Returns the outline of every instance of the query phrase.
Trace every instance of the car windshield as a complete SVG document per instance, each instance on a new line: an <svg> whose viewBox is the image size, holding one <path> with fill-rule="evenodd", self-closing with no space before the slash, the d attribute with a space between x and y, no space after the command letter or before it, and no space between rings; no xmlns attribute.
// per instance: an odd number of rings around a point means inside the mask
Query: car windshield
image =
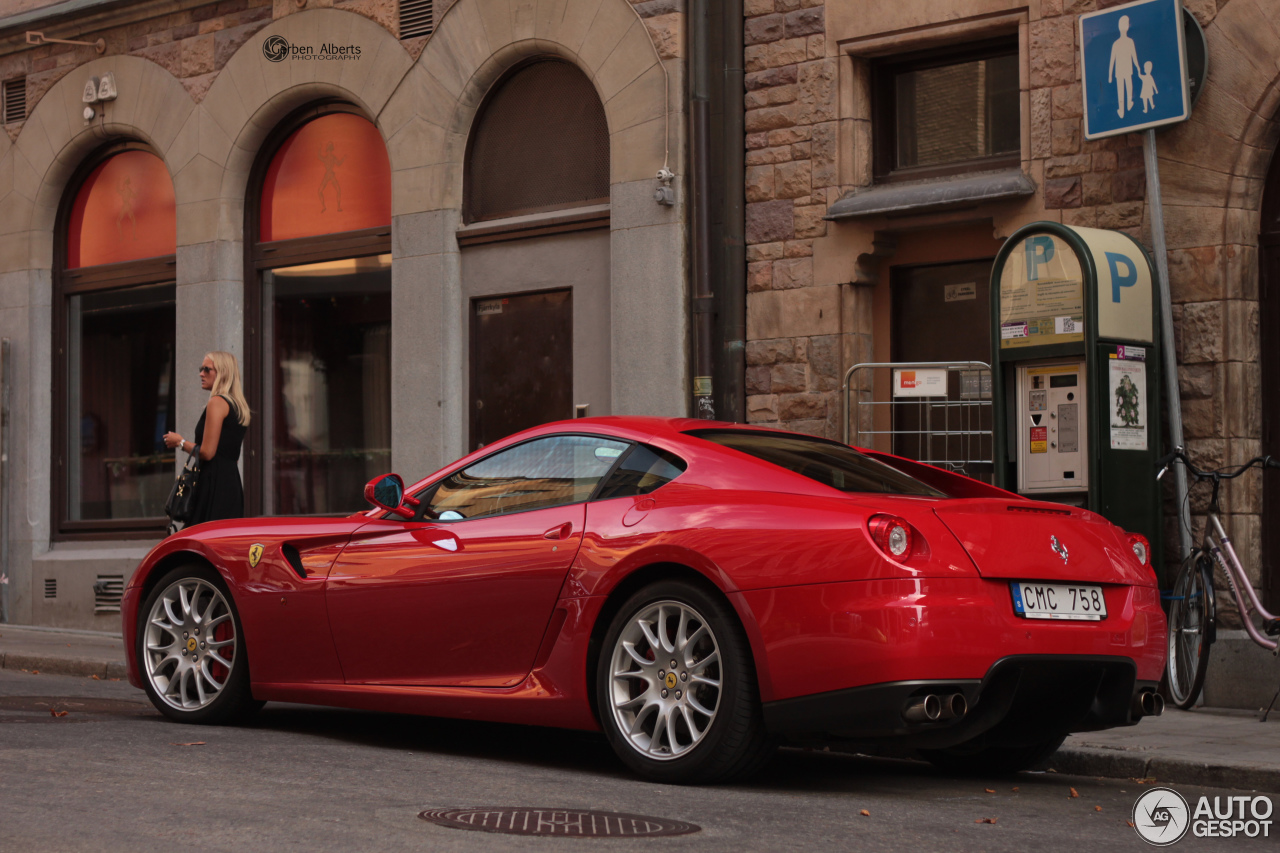
<svg viewBox="0 0 1280 853"><path fill-rule="evenodd" d="M847 446L806 436L742 430L694 430L688 434L741 452L799 474L843 492L854 493L878 493L942 498L945 494L885 464L866 456Z"/></svg>

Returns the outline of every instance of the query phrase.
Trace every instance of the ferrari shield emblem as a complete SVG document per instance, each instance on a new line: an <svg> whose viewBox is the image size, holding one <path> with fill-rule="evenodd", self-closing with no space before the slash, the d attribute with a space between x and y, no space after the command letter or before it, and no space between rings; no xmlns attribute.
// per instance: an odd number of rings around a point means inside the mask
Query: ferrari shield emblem
<svg viewBox="0 0 1280 853"><path fill-rule="evenodd" d="M264 545L255 543L249 548L249 560L251 567L256 567L260 561L264 551Z"/></svg>

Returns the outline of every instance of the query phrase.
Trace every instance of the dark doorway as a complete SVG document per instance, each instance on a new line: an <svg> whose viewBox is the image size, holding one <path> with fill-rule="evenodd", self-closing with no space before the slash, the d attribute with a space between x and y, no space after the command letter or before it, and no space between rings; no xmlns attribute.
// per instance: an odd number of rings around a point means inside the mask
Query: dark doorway
<svg viewBox="0 0 1280 853"><path fill-rule="evenodd" d="M1277 326L1280 321L1280 158L1273 157L1264 190L1259 244L1260 332L1260 389L1262 453L1280 457L1280 330ZM1274 520L1280 512L1280 470L1264 469L1262 515L1261 576L1265 606L1274 611L1280 605L1280 526Z"/></svg>
<svg viewBox="0 0 1280 853"><path fill-rule="evenodd" d="M973 361L991 363L989 284L993 259L969 262L892 268L891 283L892 296L890 349L892 362L950 362ZM967 458L987 460L991 458L990 437L938 434L959 431L987 431L991 430L990 379L977 375L954 372L949 375L948 406L939 398L919 404L894 404L893 408L893 452L911 458L930 460ZM990 482L992 475L991 464L967 464L963 473Z"/></svg>
<svg viewBox="0 0 1280 853"><path fill-rule="evenodd" d="M573 384L572 293L569 289L471 300L470 446L473 450L518 431L573 415L572 392Z"/></svg>

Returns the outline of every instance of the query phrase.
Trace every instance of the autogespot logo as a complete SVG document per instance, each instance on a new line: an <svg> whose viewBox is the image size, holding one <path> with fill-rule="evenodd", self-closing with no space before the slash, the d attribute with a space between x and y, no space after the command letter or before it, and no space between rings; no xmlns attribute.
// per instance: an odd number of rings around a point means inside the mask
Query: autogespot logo
<svg viewBox="0 0 1280 853"><path fill-rule="evenodd" d="M280 62L286 59L309 61L359 60L362 49L357 45L339 45L327 42L321 45L318 50L313 46L292 44L282 35L272 35L264 40L262 48L264 57L271 62Z"/></svg>
<svg viewBox="0 0 1280 853"><path fill-rule="evenodd" d="M1252 796L1248 795L1200 797L1193 812L1182 795L1168 788L1151 788L1140 796L1134 806L1132 822L1137 833L1146 841L1157 846L1168 846L1182 839L1189 832L1197 838L1233 838L1241 836L1248 838L1269 838L1274 804L1269 796Z"/></svg>
<svg viewBox="0 0 1280 853"><path fill-rule="evenodd" d="M1139 797L1134 806L1132 822L1139 836L1149 843L1158 846L1167 846L1175 843L1184 837L1189 827L1189 810L1187 802L1181 795L1169 788L1158 787L1147 790Z"/></svg>

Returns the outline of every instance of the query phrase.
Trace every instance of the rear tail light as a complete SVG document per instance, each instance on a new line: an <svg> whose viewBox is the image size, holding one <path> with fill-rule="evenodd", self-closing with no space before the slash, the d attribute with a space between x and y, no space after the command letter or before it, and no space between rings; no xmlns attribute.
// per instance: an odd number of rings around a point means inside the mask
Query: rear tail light
<svg viewBox="0 0 1280 853"><path fill-rule="evenodd" d="M1128 537L1129 544L1140 563L1151 570L1154 575L1154 568L1151 561L1151 551L1149 542L1143 535L1130 533Z"/></svg>
<svg viewBox="0 0 1280 853"><path fill-rule="evenodd" d="M868 527L872 540L886 555L895 560L904 561L914 554L919 554L927 550L924 540L912 526L904 520L896 516L885 514L877 514L868 519Z"/></svg>

